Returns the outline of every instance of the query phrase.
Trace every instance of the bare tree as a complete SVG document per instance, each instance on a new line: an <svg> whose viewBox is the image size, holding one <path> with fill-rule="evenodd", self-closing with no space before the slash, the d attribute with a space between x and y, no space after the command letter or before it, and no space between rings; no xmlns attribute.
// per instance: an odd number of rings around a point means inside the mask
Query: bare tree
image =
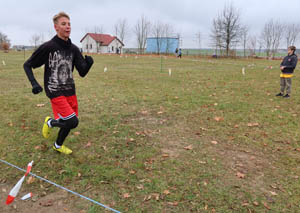
<svg viewBox="0 0 300 213"><path fill-rule="evenodd" d="M159 21L158 21L152 26L152 30L151 32L152 36L156 39L156 50L157 54L160 54L162 50L161 51L162 41L163 43L162 39L165 34L165 33L164 29L165 30L164 26L165 27L163 23Z"/></svg>
<svg viewBox="0 0 300 213"><path fill-rule="evenodd" d="M213 20L213 26L210 37L211 37L212 45L215 50L215 55L218 55L218 49L221 56L222 52L222 49L226 47L222 46L221 38L221 34L220 30L221 26L220 27L221 23L219 21L215 20Z"/></svg>
<svg viewBox="0 0 300 213"><path fill-rule="evenodd" d="M166 53L170 53L170 49L172 38L171 38L174 33L174 27L170 24L165 24L164 27L164 35L166 39Z"/></svg>
<svg viewBox="0 0 300 213"><path fill-rule="evenodd" d="M261 56L261 52L264 45L263 46L263 41L260 39L256 39L256 40L258 44L259 49L258 47L259 55L260 56Z"/></svg>
<svg viewBox="0 0 300 213"><path fill-rule="evenodd" d="M295 43L296 43L300 33L300 25L298 24L291 23L286 25L284 37L285 37L287 47L292 46L290 45L295 45Z"/></svg>
<svg viewBox="0 0 300 213"><path fill-rule="evenodd" d="M248 48L250 52L250 55L255 56L256 54L257 43L257 39L255 35L249 35L248 38Z"/></svg>
<svg viewBox="0 0 300 213"><path fill-rule="evenodd" d="M275 22L272 18L270 21L265 24L263 29L261 33L261 41L268 57L272 56L271 55L272 53L273 57L277 51L283 36L283 33L285 28L283 24L278 21Z"/></svg>
<svg viewBox="0 0 300 213"><path fill-rule="evenodd" d="M211 37L215 47L225 49L226 56L229 56L229 53L232 48L240 41L241 37L241 29L242 31L240 12L232 5L234 4L230 4L228 7L226 4L223 10L213 21L213 27L211 33Z"/></svg>
<svg viewBox="0 0 300 213"><path fill-rule="evenodd" d="M104 29L103 25L98 25L100 26L95 26L87 28L85 28L85 33L92 33L99 34L103 34L105 30Z"/></svg>
<svg viewBox="0 0 300 213"><path fill-rule="evenodd" d="M9 52L10 44L6 42L3 42L2 44L1 42L0 49L3 49L5 53L8 53Z"/></svg>
<svg viewBox="0 0 300 213"><path fill-rule="evenodd" d="M6 34L0 32L0 48L3 49L4 49L3 45L5 46L9 45L7 46L10 46L10 41L7 36Z"/></svg>
<svg viewBox="0 0 300 213"><path fill-rule="evenodd" d="M272 45L272 51L271 49L273 57L274 57L275 53L277 53L284 34L285 28L285 26L281 23L279 21L275 23L274 28L274 33Z"/></svg>
<svg viewBox="0 0 300 213"><path fill-rule="evenodd" d="M30 43L34 46L34 50L35 49L39 46L44 42L44 38L43 34L33 34L30 39Z"/></svg>
<svg viewBox="0 0 300 213"><path fill-rule="evenodd" d="M242 26L241 33L242 43L243 47L244 57L246 57L246 51L248 36L249 27L248 26L244 26L243 28Z"/></svg>
<svg viewBox="0 0 300 213"><path fill-rule="evenodd" d="M178 47L182 47L182 43L183 43L181 34L179 31L177 34L176 32L176 37L178 40Z"/></svg>
<svg viewBox="0 0 300 213"><path fill-rule="evenodd" d="M261 38L261 43L265 49L267 56L268 57L269 57L271 49L272 41L273 38L272 37L273 33L272 35L273 24L273 20L271 20L271 21L265 24L263 30L262 29L260 40Z"/></svg>
<svg viewBox="0 0 300 213"><path fill-rule="evenodd" d="M146 44L147 38L150 32L151 24L149 20L143 15L142 15L134 27L134 33L136 37L139 53L144 53L145 48Z"/></svg>
<svg viewBox="0 0 300 213"><path fill-rule="evenodd" d="M129 27L128 23L126 19L119 19L117 23L114 26L115 36L116 36L124 43L125 38L128 36L129 32Z"/></svg>
<svg viewBox="0 0 300 213"><path fill-rule="evenodd" d="M201 52L201 42L202 38L200 30L197 34L196 32L196 41L198 45L199 49L199 56Z"/></svg>

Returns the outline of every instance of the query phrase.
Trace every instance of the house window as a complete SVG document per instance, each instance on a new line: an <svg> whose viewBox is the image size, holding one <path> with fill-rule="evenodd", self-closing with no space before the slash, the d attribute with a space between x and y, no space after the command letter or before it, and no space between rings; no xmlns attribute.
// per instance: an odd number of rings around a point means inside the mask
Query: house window
<svg viewBox="0 0 300 213"><path fill-rule="evenodd" d="M86 44L86 49L88 49L88 44Z"/></svg>
<svg viewBox="0 0 300 213"><path fill-rule="evenodd" d="M112 53L114 50L114 46L112 46Z"/></svg>
<svg viewBox="0 0 300 213"><path fill-rule="evenodd" d="M92 44L90 44L90 49L92 49Z"/></svg>

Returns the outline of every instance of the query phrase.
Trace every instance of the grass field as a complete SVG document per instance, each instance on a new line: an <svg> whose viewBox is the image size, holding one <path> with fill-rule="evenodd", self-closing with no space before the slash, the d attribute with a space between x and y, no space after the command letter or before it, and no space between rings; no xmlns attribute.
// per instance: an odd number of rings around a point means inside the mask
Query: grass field
<svg viewBox="0 0 300 213"><path fill-rule="evenodd" d="M50 103L44 92L38 95L32 95L30 85L22 68L24 61L23 53L0 53L0 155L2 159L23 168L32 160L36 161L32 172L100 202L122 212L294 212L298 212L300 207L300 146L299 142L300 86L299 69L295 71L291 99L284 99L273 96L279 92L279 61L261 60L244 60L188 58L170 58L124 56L94 55L95 64L86 78L82 78L74 71L79 107L79 126L69 136L65 142L74 152L72 156L59 155L50 148L56 137L56 128L48 141L41 136L41 128L45 116L52 115ZM61 190L36 180L22 187L36 194L38 199ZM0 163L1 174L0 182L13 186L24 173ZM76 212L104 212L104 208L96 206L87 201L72 196L68 198ZM41 68L34 71L38 81L43 84L43 72ZM241 73L245 66L245 76ZM102 71L107 67L107 72Z"/></svg>

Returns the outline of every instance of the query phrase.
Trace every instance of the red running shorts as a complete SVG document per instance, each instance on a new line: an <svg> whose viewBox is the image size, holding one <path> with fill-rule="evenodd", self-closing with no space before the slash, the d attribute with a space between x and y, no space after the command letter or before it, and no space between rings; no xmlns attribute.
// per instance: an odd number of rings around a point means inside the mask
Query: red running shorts
<svg viewBox="0 0 300 213"><path fill-rule="evenodd" d="M78 106L76 94L72 96L67 96L69 97L61 96L51 99L51 103L54 116L54 117L57 121L58 119L67 120L75 116L78 116Z"/></svg>

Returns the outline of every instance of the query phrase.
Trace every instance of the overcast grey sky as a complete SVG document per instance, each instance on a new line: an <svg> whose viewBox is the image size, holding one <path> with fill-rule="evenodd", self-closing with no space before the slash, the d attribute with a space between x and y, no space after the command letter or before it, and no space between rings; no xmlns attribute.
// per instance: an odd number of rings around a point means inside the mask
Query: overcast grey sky
<svg viewBox="0 0 300 213"><path fill-rule="evenodd" d="M240 10L242 19L242 23L248 25L252 34L259 34L265 23L272 18L284 22L300 23L300 0L234 0L230 1L226 0L123 0L87 0L83 1L67 0L28 0L24 1L10 0L0 0L1 9L0 12L0 32L5 33L11 41L12 45L30 45L31 35L43 33L45 40L49 40L55 33L52 21L52 17L60 11L64 11L70 15L71 19L72 29L71 36L72 42L81 47L80 40L86 32L86 29L90 29L96 26L102 26L105 33L113 34L113 27L119 18L126 18L130 26L130 34L124 42L126 47L134 47L136 43L132 29L142 14L143 14L152 22L160 21L172 25L177 33L178 31L183 37L183 47L193 48L197 48L196 33L201 31L202 37L202 47L209 47L209 37L213 20L224 7L224 5L232 2L234 6Z"/></svg>

